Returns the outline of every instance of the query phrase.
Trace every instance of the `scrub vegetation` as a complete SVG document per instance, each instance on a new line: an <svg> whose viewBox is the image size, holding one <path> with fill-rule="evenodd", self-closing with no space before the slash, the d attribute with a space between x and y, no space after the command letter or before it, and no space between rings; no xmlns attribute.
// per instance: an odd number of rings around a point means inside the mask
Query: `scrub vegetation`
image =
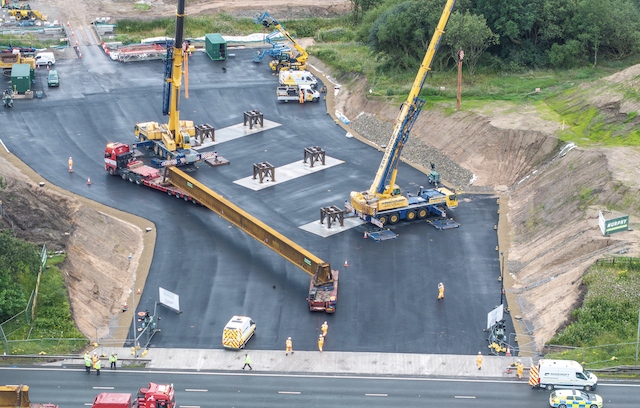
<svg viewBox="0 0 640 408"><path fill-rule="evenodd" d="M635 360L635 347L640 309L640 259L627 258L602 261L592 266L582 281L586 288L586 292L582 306L573 312L571 323L550 340L549 344L580 347L580 349L560 352L554 355L586 362L591 366L610 365L612 360L616 361L615 365L633 365Z"/></svg>

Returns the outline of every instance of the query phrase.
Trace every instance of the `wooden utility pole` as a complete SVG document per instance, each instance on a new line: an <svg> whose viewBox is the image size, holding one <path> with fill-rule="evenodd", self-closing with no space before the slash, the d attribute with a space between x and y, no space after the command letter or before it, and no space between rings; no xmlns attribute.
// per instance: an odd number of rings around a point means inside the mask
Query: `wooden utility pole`
<svg viewBox="0 0 640 408"><path fill-rule="evenodd" d="M461 101L461 94L462 72L462 63L464 56L464 51L459 49L458 54L458 77L457 98L457 110L460 111Z"/></svg>

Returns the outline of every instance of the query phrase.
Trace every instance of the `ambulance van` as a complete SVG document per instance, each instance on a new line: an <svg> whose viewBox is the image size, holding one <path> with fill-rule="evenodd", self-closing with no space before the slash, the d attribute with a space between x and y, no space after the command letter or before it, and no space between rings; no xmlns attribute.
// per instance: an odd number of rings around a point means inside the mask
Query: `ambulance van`
<svg viewBox="0 0 640 408"><path fill-rule="evenodd" d="M256 324L250 317L244 316L233 316L224 328L222 338L222 344L224 348L239 350L244 348L246 344L256 332Z"/></svg>
<svg viewBox="0 0 640 408"><path fill-rule="evenodd" d="M597 385L597 378L595 374L584 370L582 366L577 361L563 360L540 359L537 367L532 367L530 374L530 385L536 388L544 388L551 390L558 388L576 388L591 391L596 389Z"/></svg>

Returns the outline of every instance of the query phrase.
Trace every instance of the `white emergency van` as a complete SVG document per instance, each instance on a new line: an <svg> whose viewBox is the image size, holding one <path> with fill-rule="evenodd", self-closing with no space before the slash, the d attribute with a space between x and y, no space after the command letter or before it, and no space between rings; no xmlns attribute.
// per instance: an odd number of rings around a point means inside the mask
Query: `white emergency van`
<svg viewBox="0 0 640 408"><path fill-rule="evenodd" d="M559 360L543 359L539 361L537 369L537 382L535 379L535 369L531 374L530 383L533 382L533 386L550 390L557 388L578 388L587 391L595 390L597 386L597 378L595 374L584 370L582 366L578 362L569 360Z"/></svg>
<svg viewBox="0 0 640 408"><path fill-rule="evenodd" d="M37 54L36 55L35 60L35 64L38 66L46 65L49 66L55 64L55 57L53 52L41 52Z"/></svg>
<svg viewBox="0 0 640 408"><path fill-rule="evenodd" d="M223 347L236 350L243 349L248 341L255 335L256 329L256 324L250 317L244 316L233 316L223 329L222 342Z"/></svg>
<svg viewBox="0 0 640 408"><path fill-rule="evenodd" d="M318 82L317 78L309 71L289 70L280 71L279 76L279 81L280 85L287 85L292 86L299 85L308 85L311 89L316 89Z"/></svg>

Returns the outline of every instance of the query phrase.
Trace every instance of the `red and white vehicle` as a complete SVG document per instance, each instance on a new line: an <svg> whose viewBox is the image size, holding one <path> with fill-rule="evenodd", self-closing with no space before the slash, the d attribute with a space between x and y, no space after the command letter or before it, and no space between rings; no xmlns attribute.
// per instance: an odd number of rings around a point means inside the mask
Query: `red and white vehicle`
<svg viewBox="0 0 640 408"><path fill-rule="evenodd" d="M124 180L140 185L144 185L160 191L165 192L169 195L196 203L197 201L187 193L171 184L162 174L161 170L147 165L134 157L131 147L127 144L116 142L107 144L104 154L105 170L112 175L118 175Z"/></svg>

